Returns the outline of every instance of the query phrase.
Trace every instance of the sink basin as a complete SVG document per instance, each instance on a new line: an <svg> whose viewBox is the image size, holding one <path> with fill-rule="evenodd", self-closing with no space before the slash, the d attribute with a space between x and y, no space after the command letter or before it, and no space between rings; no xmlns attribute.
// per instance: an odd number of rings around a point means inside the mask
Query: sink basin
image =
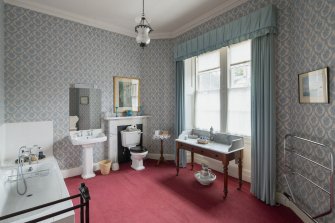
<svg viewBox="0 0 335 223"><path fill-rule="evenodd" d="M90 178L95 177L95 173L93 171L93 150L95 143L100 143L108 140L106 136L102 131L101 129L96 129L94 130L76 131L70 132L70 139L73 145L80 145L83 150L83 154L82 152L83 157L82 174L81 173L82 178L86 179Z"/></svg>
<svg viewBox="0 0 335 223"><path fill-rule="evenodd" d="M87 134L89 133L85 131L85 132L82 133L82 136L80 136L80 133L73 134L72 133L70 137L73 145L81 145L98 143L106 141L107 139L106 135L102 132L93 132L92 136Z"/></svg>

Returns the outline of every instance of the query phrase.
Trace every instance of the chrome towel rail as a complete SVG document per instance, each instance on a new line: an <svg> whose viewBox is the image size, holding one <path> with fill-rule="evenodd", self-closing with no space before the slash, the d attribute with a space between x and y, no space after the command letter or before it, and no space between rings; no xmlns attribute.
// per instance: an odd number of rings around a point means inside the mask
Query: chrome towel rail
<svg viewBox="0 0 335 223"><path fill-rule="evenodd" d="M290 200L308 216L316 222L316 219L331 213L334 207L334 167L333 152L330 147L324 144L291 134L287 134L284 139L284 162L285 166L284 171L284 177L289 191L289 195L286 194ZM298 175L318 189L329 196L329 209L325 210L320 213L314 214L310 213L307 209L298 203L292 190L291 180L288 180L288 175ZM329 188L325 188L313 179L306 175L306 171L308 174L308 170L301 171L301 169L295 168L292 167L292 163L287 161L288 154L298 157L312 164L317 166L321 169L327 172L327 176L329 176ZM313 160L314 157L311 157L297 152L298 148L292 146L288 146L288 141L290 138L301 144L306 143L312 146L318 147L329 155L328 165ZM311 177L312 173L309 174Z"/></svg>

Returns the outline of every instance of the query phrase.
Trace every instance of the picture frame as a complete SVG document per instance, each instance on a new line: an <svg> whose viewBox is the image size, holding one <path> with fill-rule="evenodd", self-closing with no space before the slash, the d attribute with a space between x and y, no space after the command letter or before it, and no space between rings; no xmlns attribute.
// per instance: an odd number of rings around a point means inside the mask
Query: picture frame
<svg viewBox="0 0 335 223"><path fill-rule="evenodd" d="M140 82L139 78L123 77L115 76L117 77L113 77L114 89L114 112L125 112L130 110L132 111L139 112L140 102Z"/></svg>
<svg viewBox="0 0 335 223"><path fill-rule="evenodd" d="M80 99L80 104L83 105L88 105L89 103L89 97L87 96L81 96Z"/></svg>
<svg viewBox="0 0 335 223"><path fill-rule="evenodd" d="M322 103L329 103L329 73L328 67L304 73L298 75L299 103L303 104Z"/></svg>

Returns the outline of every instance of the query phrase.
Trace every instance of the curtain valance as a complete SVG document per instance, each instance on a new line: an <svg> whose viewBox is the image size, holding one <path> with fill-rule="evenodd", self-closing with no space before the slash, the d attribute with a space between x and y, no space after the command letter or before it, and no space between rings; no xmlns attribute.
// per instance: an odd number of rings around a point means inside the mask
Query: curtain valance
<svg viewBox="0 0 335 223"><path fill-rule="evenodd" d="M273 5L269 5L241 18L215 29L201 35L197 37L187 41L175 46L174 51L174 57L176 61L183 60L195 56L199 55L206 52L215 50L220 48L226 46L246 40L251 39L271 33L276 33L276 9Z"/></svg>

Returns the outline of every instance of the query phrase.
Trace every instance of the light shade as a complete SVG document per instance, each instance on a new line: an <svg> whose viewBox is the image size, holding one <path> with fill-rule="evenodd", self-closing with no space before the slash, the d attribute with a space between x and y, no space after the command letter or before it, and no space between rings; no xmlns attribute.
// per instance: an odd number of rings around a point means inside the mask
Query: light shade
<svg viewBox="0 0 335 223"><path fill-rule="evenodd" d="M135 25L135 32L137 33L136 42L143 48L149 44L150 43L150 39L149 34L153 30L148 22L145 17L144 10L144 0L143 1L143 9L140 22L139 23L136 27Z"/></svg>
<svg viewBox="0 0 335 223"><path fill-rule="evenodd" d="M136 32L137 32L136 41L141 47L144 47L150 43L150 39L149 34L151 32L151 28L145 25L140 25L142 26L137 27Z"/></svg>

